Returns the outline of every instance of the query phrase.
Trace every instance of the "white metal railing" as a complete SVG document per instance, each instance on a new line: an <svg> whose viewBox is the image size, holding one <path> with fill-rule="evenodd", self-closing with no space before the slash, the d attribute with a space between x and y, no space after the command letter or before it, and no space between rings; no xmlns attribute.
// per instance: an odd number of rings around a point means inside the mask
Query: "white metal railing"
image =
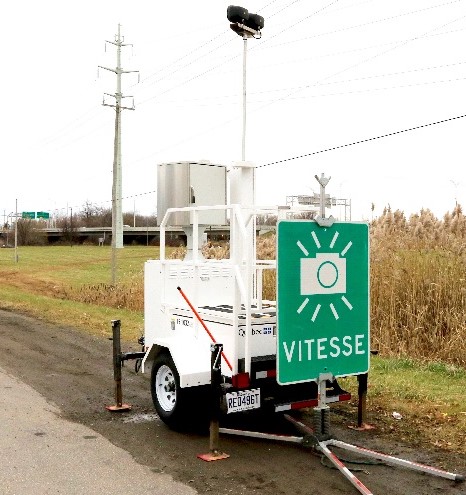
<svg viewBox="0 0 466 495"><path fill-rule="evenodd" d="M233 323L235 330L235 349L232 357L233 373L237 373L238 361L237 351L239 342L239 336L236 326L240 315L245 315L245 339L244 343L245 371L250 372L251 353L250 348L250 339L252 335L252 306L255 301L258 311L262 310L262 293L263 289L262 276L264 270L272 270L276 268L276 260L257 260L256 245L255 219L258 214L265 214L276 213L278 219L285 218L294 210L302 214L303 208L290 208L243 206L234 204L230 205L198 206L167 209L160 226L160 259L162 266L164 281L167 274L166 267L174 261L166 259L166 229L172 214L183 212L192 212L192 224L186 227L192 230L192 259L182 262L193 267L194 290L193 305L197 308L197 294L199 278L203 266L207 263L212 263L217 260L207 260L199 258L199 213L204 211L223 210L229 213L230 223L230 258L221 261L230 265L234 278L233 313ZM165 287L162 293L165 299ZM243 303L245 310L240 309Z"/></svg>

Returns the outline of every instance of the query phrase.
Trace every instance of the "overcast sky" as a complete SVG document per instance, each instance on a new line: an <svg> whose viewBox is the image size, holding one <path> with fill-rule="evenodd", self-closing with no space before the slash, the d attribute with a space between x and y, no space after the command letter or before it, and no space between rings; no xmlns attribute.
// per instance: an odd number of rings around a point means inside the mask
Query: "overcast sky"
<svg viewBox="0 0 466 495"><path fill-rule="evenodd" d="M332 176L327 191L333 196L351 200L353 220L370 219L388 205L409 214L429 207L439 218L458 201L466 208L466 0L253 0L240 5L266 18L261 40L248 41L248 104L246 158L257 165L257 204L285 204L287 196L309 194L319 191L314 175ZM86 201L110 208L113 163L114 109L102 105L103 93L116 93L116 75L97 66L116 67L116 48L104 41L114 39L119 22L126 43L132 44L121 51L124 70L140 70L140 83L135 73L122 76L123 94L134 96L135 110L122 112L123 210L152 214L156 208L156 163L205 159L227 165L241 158L242 39L229 29L226 12L229 2L217 0L157 2L153 1L82 0L78 2L17 0L2 4L1 27L2 32L0 214L13 212L17 197L19 211L76 212ZM426 127L349 146L342 146L420 126Z"/></svg>

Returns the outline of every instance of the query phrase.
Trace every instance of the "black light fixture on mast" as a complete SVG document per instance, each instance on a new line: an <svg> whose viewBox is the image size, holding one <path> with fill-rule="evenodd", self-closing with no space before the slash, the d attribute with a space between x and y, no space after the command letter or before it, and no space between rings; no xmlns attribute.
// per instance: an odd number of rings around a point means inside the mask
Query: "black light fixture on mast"
<svg viewBox="0 0 466 495"><path fill-rule="evenodd" d="M243 38L244 43L243 60L243 125L242 148L242 161L245 162L245 149L246 127L246 65L247 43L248 38L252 38L261 39L261 30L264 26L264 18L257 14L251 14L244 7L230 5L227 9L227 17L230 22L230 28L236 33Z"/></svg>
<svg viewBox="0 0 466 495"><path fill-rule="evenodd" d="M250 14L247 9L239 6L234 6L232 5L227 8L227 17L231 24L230 28L243 38L245 36L259 38L261 37L261 30L264 26L264 18L257 14Z"/></svg>

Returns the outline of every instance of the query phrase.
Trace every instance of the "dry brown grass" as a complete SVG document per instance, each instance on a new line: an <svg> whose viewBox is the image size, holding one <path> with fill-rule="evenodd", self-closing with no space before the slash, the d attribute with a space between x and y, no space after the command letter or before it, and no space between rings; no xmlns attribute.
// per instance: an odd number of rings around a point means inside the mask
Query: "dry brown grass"
<svg viewBox="0 0 466 495"><path fill-rule="evenodd" d="M114 285L105 283L101 283L89 285L84 285L80 287L68 287L62 289L63 298L67 299L95 305L107 306L118 309L126 309L136 311L143 311L144 299L142 277L142 273L139 277L134 277L133 281L122 284Z"/></svg>
<svg viewBox="0 0 466 495"><path fill-rule="evenodd" d="M407 356L420 359L445 361L466 366L466 253L465 249L466 235L466 219L459 206L450 214L446 214L442 220L437 220L429 210L422 210L419 215L413 215L407 220L402 212L386 210L382 216L371 224L371 307L372 343L386 355Z"/></svg>
<svg viewBox="0 0 466 495"><path fill-rule="evenodd" d="M403 212L386 209L382 216L371 222L371 325L372 347L377 349L385 356L407 357L428 361L443 361L466 367L466 219L459 206L439 220L427 209L407 219ZM63 289L63 296L69 299L96 304L139 311L143 310L143 277L141 272L116 288L108 284L84 285L78 288ZM257 255L259 259L275 259L276 235L260 236L257 241ZM203 247L204 258L220 259L229 257L229 243L209 244ZM276 276L275 271L265 269L263 275L264 299L275 300ZM185 248L175 248L169 258L184 258Z"/></svg>

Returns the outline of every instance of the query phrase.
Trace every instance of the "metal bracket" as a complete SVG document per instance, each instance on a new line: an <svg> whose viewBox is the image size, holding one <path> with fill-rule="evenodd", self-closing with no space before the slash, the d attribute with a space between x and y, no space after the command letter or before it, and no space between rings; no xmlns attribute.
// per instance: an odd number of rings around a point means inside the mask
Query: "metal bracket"
<svg viewBox="0 0 466 495"><path fill-rule="evenodd" d="M315 218L316 223L321 227L331 227L335 221L335 219L331 214L331 216L327 218L322 218L320 215Z"/></svg>
<svg viewBox="0 0 466 495"><path fill-rule="evenodd" d="M210 344L210 349L211 353L217 353L215 357L212 365L212 369L216 371L217 371L222 368L221 367L221 363L220 362L221 356L223 349L223 345L221 344Z"/></svg>
<svg viewBox="0 0 466 495"><path fill-rule="evenodd" d="M315 177L320 185L320 215L316 216L315 220L320 227L331 227L336 220L331 216L327 218L325 216L325 188L332 177L326 178L322 172L320 179L316 174Z"/></svg>

